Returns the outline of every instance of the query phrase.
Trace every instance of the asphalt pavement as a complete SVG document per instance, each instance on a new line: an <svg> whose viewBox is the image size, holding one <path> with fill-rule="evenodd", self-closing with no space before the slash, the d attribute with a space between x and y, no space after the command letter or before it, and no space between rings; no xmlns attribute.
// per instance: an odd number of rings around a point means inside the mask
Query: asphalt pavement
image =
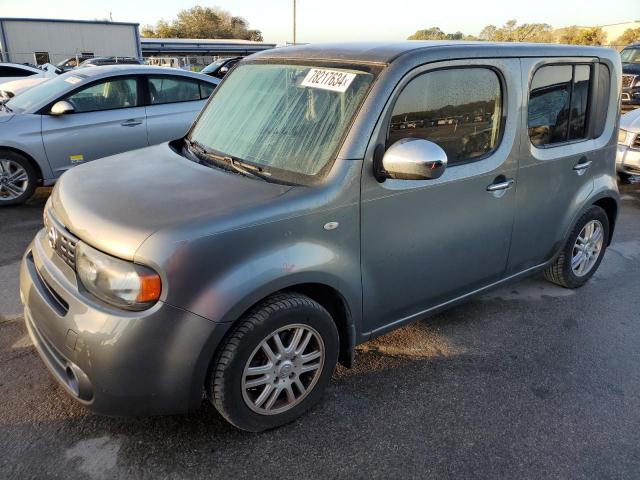
<svg viewBox="0 0 640 480"><path fill-rule="evenodd" d="M289 426L259 434L243 433L230 426L205 402L197 413L179 416L127 419L95 416L71 400L50 376L25 333L18 296L18 264L22 253L41 224L42 208L49 192L43 190L26 206L0 209L0 478L73 478L96 479L129 478L465 478L532 478L595 479L640 478L640 183L621 187L623 203L614 241L594 278L577 292L556 287L537 277L496 290L446 312L408 326L359 347L355 369L338 369L322 405Z"/></svg>

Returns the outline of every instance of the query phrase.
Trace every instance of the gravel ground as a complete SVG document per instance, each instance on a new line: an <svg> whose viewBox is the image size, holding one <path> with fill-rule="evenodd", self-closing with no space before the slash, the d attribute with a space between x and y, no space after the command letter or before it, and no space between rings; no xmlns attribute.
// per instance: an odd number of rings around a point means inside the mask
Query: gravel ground
<svg viewBox="0 0 640 480"><path fill-rule="evenodd" d="M42 190L27 206L0 209L0 477L5 478L276 478L375 478L402 477L439 478L640 478L640 196L640 184L622 186L623 206L614 241L594 279L578 291L563 290L536 277L492 292L432 318L412 324L360 347L355 369L337 371L323 404L292 425L261 434L242 433L225 423L212 407L204 403L200 411L192 415L135 419L108 418L90 414L67 396L51 377L26 336L18 296L18 259L41 224L41 210L49 192Z"/></svg>

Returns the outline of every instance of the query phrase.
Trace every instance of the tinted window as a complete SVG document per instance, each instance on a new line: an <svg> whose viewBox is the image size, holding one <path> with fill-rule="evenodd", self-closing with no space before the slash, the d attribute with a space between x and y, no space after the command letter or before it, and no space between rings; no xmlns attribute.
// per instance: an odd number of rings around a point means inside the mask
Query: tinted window
<svg viewBox="0 0 640 480"><path fill-rule="evenodd" d="M606 125L607 113L609 105L611 79L610 70L605 64L599 63L597 67L597 76L598 80L597 85L597 89L594 96L594 99L591 103L593 111L593 115L590 115L594 123L593 136L597 138L602 134Z"/></svg>
<svg viewBox="0 0 640 480"><path fill-rule="evenodd" d="M496 148L501 135L502 101L500 80L495 72L485 67L441 70L424 74L412 80L401 93L394 107L388 139L388 146L405 137L428 139L445 150L450 164L464 162L484 155Z"/></svg>
<svg viewBox="0 0 640 480"><path fill-rule="evenodd" d="M4 66L0 66L0 77L20 77L29 76L34 74L37 72L32 72L28 70L25 70L13 67Z"/></svg>
<svg viewBox="0 0 640 480"><path fill-rule="evenodd" d="M586 137L587 110L590 87L590 74L591 68L586 65L576 65L574 69L573 89L571 103L571 112L569 130L569 139L578 139Z"/></svg>
<svg viewBox="0 0 640 480"><path fill-rule="evenodd" d="M555 65L543 67L537 70L532 80L528 108L528 123L529 135L533 145L543 146L587 137L587 123L588 103L590 87L591 67L586 65Z"/></svg>
<svg viewBox="0 0 640 480"><path fill-rule="evenodd" d="M129 78L127 79L118 79L110 80L96 84L81 90L66 98L74 107L76 113L88 112L113 109L132 107L137 105L137 79Z"/></svg>
<svg viewBox="0 0 640 480"><path fill-rule="evenodd" d="M209 97L212 94L215 87L214 85L206 83L202 82L204 83L200 83L200 94L201 98L205 99Z"/></svg>
<svg viewBox="0 0 640 480"><path fill-rule="evenodd" d="M149 82L150 104L160 104L199 100L201 97L198 83L196 81L166 77L149 78Z"/></svg>

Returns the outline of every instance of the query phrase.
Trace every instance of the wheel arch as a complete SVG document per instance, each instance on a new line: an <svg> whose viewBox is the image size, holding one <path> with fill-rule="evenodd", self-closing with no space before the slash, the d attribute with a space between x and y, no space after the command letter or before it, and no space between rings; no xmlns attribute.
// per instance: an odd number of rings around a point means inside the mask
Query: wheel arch
<svg viewBox="0 0 640 480"><path fill-rule="evenodd" d="M37 161L33 157L33 156L23 150L14 147L6 146L0 146L0 152L4 150L17 154L27 159L36 172L37 176L38 185L41 185L44 179L43 171Z"/></svg>
<svg viewBox="0 0 640 480"><path fill-rule="evenodd" d="M618 213L618 203L616 199L610 196L604 196L591 204L595 206L598 206L604 210L608 218L609 222L609 234L607 240L607 246L610 245L612 240L616 222Z"/></svg>

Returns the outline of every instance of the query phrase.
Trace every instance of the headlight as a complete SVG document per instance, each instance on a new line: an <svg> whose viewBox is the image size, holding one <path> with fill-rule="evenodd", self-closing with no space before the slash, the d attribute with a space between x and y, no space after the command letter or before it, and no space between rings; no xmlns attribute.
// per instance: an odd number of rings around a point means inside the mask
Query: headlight
<svg viewBox="0 0 640 480"><path fill-rule="evenodd" d="M621 144L625 144L627 137L627 131L623 130L624 129L619 129L618 138L618 143Z"/></svg>
<svg viewBox="0 0 640 480"><path fill-rule="evenodd" d="M149 307L159 299L161 291L161 281L159 275L151 269L106 255L82 242L78 242L76 249L76 269L82 285L91 293L101 300L118 307L131 310L142 310Z"/></svg>

